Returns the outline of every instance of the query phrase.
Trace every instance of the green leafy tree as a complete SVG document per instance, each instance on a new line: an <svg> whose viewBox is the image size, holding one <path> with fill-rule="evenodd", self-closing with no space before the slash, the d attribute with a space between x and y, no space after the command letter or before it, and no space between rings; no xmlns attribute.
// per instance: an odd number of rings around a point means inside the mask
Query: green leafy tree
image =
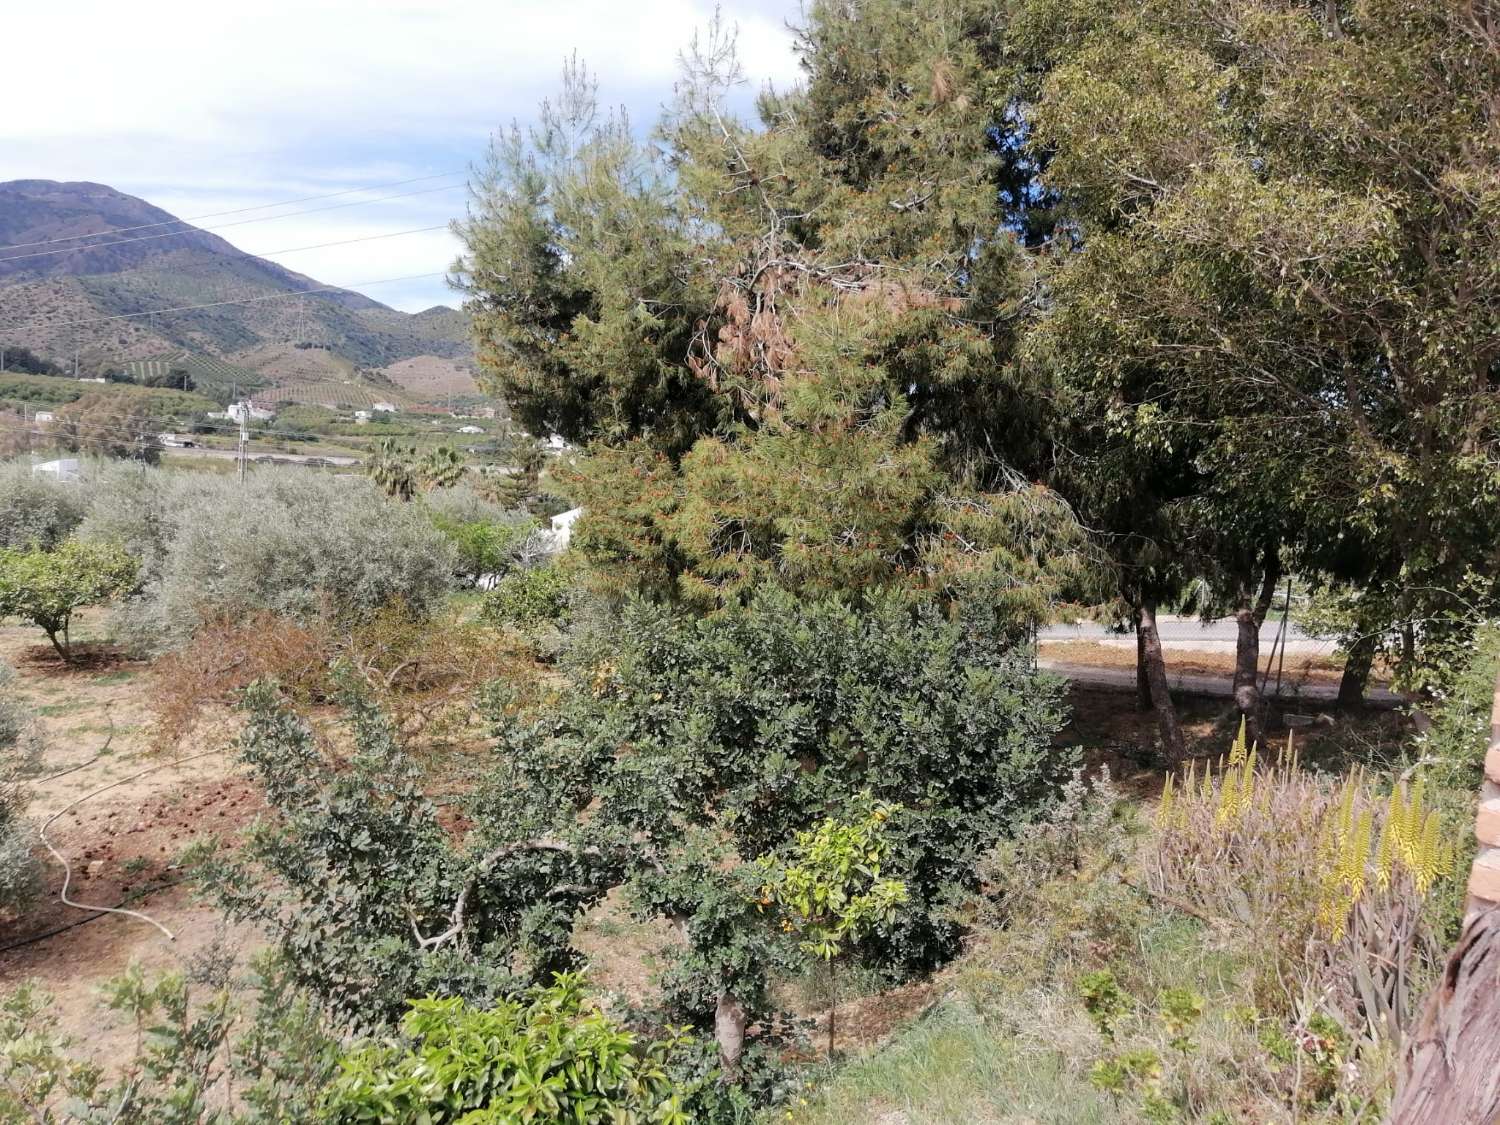
<svg viewBox="0 0 1500 1125"><path fill-rule="evenodd" d="M62 660L71 664L74 659L70 638L72 615L80 608L104 603L130 592L136 584L138 562L118 546L108 543L69 539L50 550L39 548L0 550L0 616L19 617L41 628Z"/></svg>
<svg viewBox="0 0 1500 1125"><path fill-rule="evenodd" d="M761 856L757 862L767 880L761 888L760 905L776 905L784 917L783 928L800 936L800 948L826 966L829 988L827 1044L830 1060L834 1052L837 997L834 968L837 959L874 928L889 924L908 897L903 882L880 877L887 850L883 829L893 810L889 805L871 801L866 817L845 824L828 818L815 828L800 832L786 857Z"/></svg>
<svg viewBox="0 0 1500 1125"><path fill-rule="evenodd" d="M1497 300L1493 106L1479 92L1500 81L1500 46L1477 8L1439 3L1028 5L1016 45L1041 80L1029 111L1035 149L1048 153L1045 179L1082 243L1056 271L1044 328L1065 380L1115 389L1114 438L1188 451L1199 478L1179 501L1183 526L1219 601L1242 619L1238 701L1254 725L1254 628L1275 570L1293 565L1366 586L1372 594L1360 633L1402 632L1405 659L1469 593L1470 577L1484 574L1481 606L1494 602L1492 545L1500 519L1488 456L1499 436L1494 390L1500 346L1489 311Z"/></svg>
<svg viewBox="0 0 1500 1125"><path fill-rule="evenodd" d="M538 133L498 141L495 169L477 184L474 217L460 229L469 249L458 270L475 320L482 366L528 423L589 444L587 455L555 475L585 510L574 544L603 586L714 607L739 602L768 579L814 595L895 586L949 600L972 589L997 604L1006 627L1034 624L1076 576L1077 528L1065 506L1016 471L1038 448L1011 360L1017 265L995 186L999 166L981 119L989 106L978 6L955 2L936 36L910 36L896 5L874 5L868 18L834 4L814 5L804 37L809 91L762 99L760 130L732 118L726 96L739 79L732 39L717 28L691 53L679 98L661 125L664 159L637 145L619 121L598 119L591 86L574 73ZM862 132L857 121L890 122Z"/></svg>

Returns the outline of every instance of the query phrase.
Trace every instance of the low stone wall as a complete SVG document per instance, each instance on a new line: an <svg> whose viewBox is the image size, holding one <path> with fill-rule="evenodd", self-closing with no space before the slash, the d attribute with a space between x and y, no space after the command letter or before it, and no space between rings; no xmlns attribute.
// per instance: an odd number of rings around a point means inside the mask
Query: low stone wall
<svg viewBox="0 0 1500 1125"><path fill-rule="evenodd" d="M1488 748L1476 822L1476 834L1481 848L1474 861L1468 885L1469 896L1466 914L1466 921L1476 913L1500 903L1500 682L1497 682Z"/></svg>

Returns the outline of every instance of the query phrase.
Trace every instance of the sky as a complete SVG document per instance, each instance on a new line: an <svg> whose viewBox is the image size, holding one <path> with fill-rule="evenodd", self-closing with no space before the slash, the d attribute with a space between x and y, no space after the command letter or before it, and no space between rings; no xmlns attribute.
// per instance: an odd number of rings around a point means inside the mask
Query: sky
<svg viewBox="0 0 1500 1125"><path fill-rule="evenodd" d="M205 227L257 218L217 232L239 247L330 284L357 289L408 312L459 301L440 275L377 286L366 281L445 271L459 251L446 228L309 251L291 249L441 225L463 213L467 169L483 157L495 129L533 119L538 103L557 88L564 61L574 51L599 80L601 102L624 107L640 128L648 128L670 96L681 49L713 18L715 0L224 0L206 4L199 0L69 0L12 6L6 12L6 87L34 95L12 97L0 123L0 181L29 178L102 182L191 220ZM799 19L799 0L721 0L723 20L737 28L747 99L768 81L783 89L798 80L789 24ZM350 189L361 193L228 215L223 212ZM357 206L332 206L393 195L405 197Z"/></svg>

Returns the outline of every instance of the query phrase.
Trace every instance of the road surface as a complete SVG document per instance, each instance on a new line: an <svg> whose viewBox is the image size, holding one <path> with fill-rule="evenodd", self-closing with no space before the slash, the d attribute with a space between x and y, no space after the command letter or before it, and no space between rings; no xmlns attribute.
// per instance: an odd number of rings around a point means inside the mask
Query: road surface
<svg viewBox="0 0 1500 1125"><path fill-rule="evenodd" d="M1171 654L1175 652L1233 653L1237 642L1237 624L1231 617L1205 623L1196 617L1161 616L1157 623L1167 661L1169 688L1176 693L1232 699L1232 681L1229 675L1173 672ZM1094 665L1041 657L1039 665L1081 685L1109 690L1134 691L1136 683L1134 666ZM1040 630L1039 642L1083 641L1112 647L1135 648L1135 634L1115 632L1100 624L1087 622L1074 625L1054 625ZM1325 705L1337 700L1336 682L1312 682L1298 684L1284 683L1279 699L1285 703L1305 702ZM1335 641L1310 636L1290 622L1285 647L1288 655L1309 656L1334 652ZM1408 703L1406 697L1372 686L1366 693L1367 705L1391 709ZM1260 656L1262 670L1281 623L1278 617L1263 624L1260 634ZM1267 689L1267 697L1274 697L1274 675Z"/></svg>
<svg viewBox="0 0 1500 1125"><path fill-rule="evenodd" d="M1233 618L1224 618L1205 623L1198 618L1163 615L1158 618L1158 630L1164 650L1186 650L1204 652L1233 652L1237 642L1237 624ZM1042 629L1038 636L1039 641L1084 641L1133 649L1136 643L1134 633L1119 633L1093 621L1073 625L1053 625ZM1336 646L1333 640L1310 637L1293 622L1289 622L1285 649L1290 654L1310 655L1332 652ZM1262 654L1268 653L1280 626L1280 616L1267 619L1260 629L1260 646Z"/></svg>

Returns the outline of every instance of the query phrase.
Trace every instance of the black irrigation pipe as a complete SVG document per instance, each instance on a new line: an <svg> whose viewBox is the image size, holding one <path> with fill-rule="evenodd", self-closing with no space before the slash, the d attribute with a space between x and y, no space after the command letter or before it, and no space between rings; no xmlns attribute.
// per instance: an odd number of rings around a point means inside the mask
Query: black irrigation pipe
<svg viewBox="0 0 1500 1125"><path fill-rule="evenodd" d="M46 931L0 946L0 955L28 945L36 943L111 914L130 903L160 891L168 889L190 881L192 876L184 876L169 882L154 884L127 895L113 908L98 908L97 912L81 919L58 926Z"/></svg>

